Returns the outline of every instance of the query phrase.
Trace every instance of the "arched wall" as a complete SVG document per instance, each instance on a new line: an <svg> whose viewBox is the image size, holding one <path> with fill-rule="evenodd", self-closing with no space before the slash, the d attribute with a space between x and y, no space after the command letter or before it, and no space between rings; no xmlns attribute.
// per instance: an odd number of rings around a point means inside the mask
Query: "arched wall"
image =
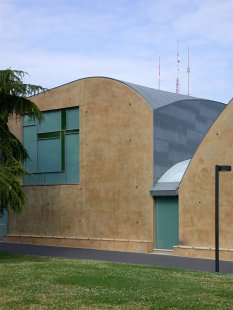
<svg viewBox="0 0 233 310"><path fill-rule="evenodd" d="M231 165L233 168L233 99L220 115L203 140L196 152L184 176L179 189L179 242L180 246L176 249L176 254L181 255L208 257L214 258L215 236L215 165ZM220 246L221 250L220 258L224 259L233 259L233 172L220 173Z"/></svg>
<svg viewBox="0 0 233 310"><path fill-rule="evenodd" d="M129 87L115 80L104 78L87 78L55 88L43 94L35 96L33 100L42 111L78 106L80 110L80 184L70 185L24 186L27 197L27 204L24 212L20 215L10 214L9 227L9 233L5 240L55 245L85 247L144 252L153 250L153 199L150 195L150 190L153 184L153 112L151 108L142 97ZM19 133L20 123L11 123L12 130Z"/></svg>

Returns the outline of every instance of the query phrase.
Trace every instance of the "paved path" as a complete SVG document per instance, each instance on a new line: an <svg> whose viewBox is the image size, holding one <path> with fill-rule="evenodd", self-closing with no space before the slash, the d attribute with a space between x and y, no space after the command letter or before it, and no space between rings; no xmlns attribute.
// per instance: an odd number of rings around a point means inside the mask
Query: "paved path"
<svg viewBox="0 0 233 310"><path fill-rule="evenodd" d="M214 272L215 268L215 261L210 259L205 259L181 257L169 255L151 254L135 253L112 251L77 248L60 247L37 245L14 243L0 242L0 253L13 253L31 255L46 256L66 258L94 260L110 262L116 262L149 265L164 267L195 270L211 272ZM220 261L220 273L233 273L233 261Z"/></svg>

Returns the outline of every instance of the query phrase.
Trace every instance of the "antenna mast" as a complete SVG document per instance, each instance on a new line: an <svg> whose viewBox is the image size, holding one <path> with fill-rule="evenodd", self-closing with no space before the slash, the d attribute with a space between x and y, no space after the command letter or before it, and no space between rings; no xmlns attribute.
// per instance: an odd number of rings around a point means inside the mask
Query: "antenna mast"
<svg viewBox="0 0 233 310"><path fill-rule="evenodd" d="M188 92L187 94L189 97L190 93L190 70L189 55L189 44L188 47L188 63L187 70L188 84Z"/></svg>
<svg viewBox="0 0 233 310"><path fill-rule="evenodd" d="M176 93L179 94L179 62L180 64L179 55L179 38L177 38L177 71L176 86Z"/></svg>
<svg viewBox="0 0 233 310"><path fill-rule="evenodd" d="M161 83L160 76L160 57L159 55L159 59L158 72L158 90L160 90L160 81Z"/></svg>

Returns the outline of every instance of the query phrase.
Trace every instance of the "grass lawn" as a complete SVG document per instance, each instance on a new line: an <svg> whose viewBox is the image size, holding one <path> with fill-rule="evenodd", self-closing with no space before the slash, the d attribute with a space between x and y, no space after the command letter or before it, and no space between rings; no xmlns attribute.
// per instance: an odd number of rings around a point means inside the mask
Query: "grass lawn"
<svg viewBox="0 0 233 310"><path fill-rule="evenodd" d="M218 275L207 273L170 269L165 269L147 266L109 263L77 260L4 254L0 254L0 309L34 310L41 309L154 309L229 309L233 310L233 275Z"/></svg>

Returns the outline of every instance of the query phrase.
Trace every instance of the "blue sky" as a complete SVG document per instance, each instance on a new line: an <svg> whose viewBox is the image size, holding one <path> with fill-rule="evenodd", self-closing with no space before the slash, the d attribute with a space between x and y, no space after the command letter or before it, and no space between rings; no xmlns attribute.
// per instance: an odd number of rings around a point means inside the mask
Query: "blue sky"
<svg viewBox="0 0 233 310"><path fill-rule="evenodd" d="M150 87L158 88L158 58L161 57L161 89L176 92L176 58L177 40L179 36L180 64L180 93L187 94L187 49L190 45L190 92L193 96L216 100L228 103L233 96L233 89L232 85L233 77L233 0L55 0L0 0L0 67L4 69L9 67L26 71L30 74L29 82L42 85L48 89L80 78L91 76L106 76Z"/></svg>

